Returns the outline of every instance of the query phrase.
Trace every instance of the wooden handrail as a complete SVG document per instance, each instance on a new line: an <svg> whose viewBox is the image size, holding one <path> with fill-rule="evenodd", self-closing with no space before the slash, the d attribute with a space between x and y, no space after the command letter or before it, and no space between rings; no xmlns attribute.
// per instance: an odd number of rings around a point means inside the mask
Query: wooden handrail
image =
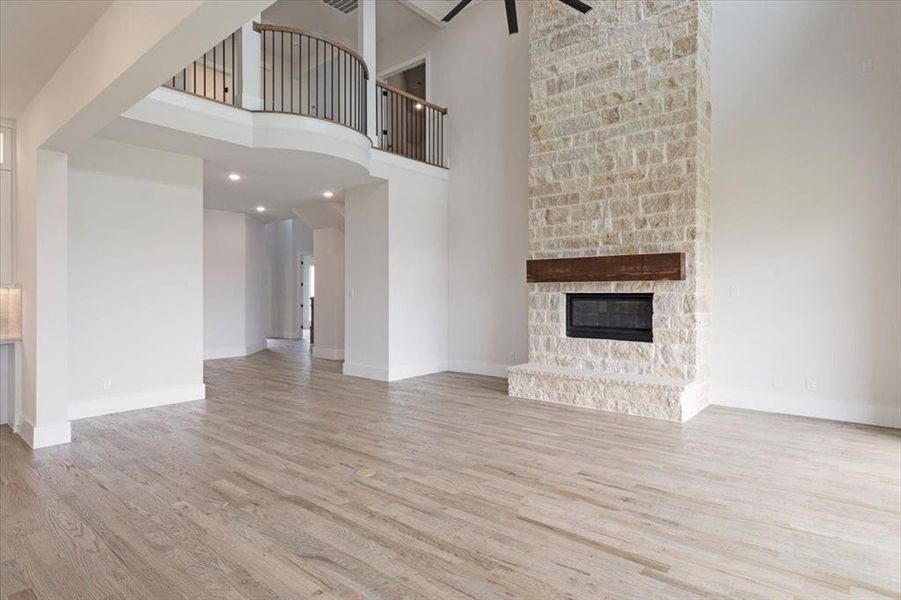
<svg viewBox="0 0 901 600"><path fill-rule="evenodd" d="M365 79L369 80L369 72L365 61L362 56L352 49L340 43L304 29L294 27L253 22L253 30L260 33L265 31L291 33L302 35L324 42L342 50L357 59L362 67L363 74Z"/></svg>
<svg viewBox="0 0 901 600"><path fill-rule="evenodd" d="M385 89L414 101L438 111L442 114L448 114L448 108L434 104L407 92L403 90L390 85L382 81L378 81L377 85Z"/></svg>

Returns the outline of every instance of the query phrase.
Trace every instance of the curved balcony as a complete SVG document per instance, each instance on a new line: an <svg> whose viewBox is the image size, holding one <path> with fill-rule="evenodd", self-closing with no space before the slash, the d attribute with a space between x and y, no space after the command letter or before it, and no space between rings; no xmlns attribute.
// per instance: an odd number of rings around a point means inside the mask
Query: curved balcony
<svg viewBox="0 0 901 600"><path fill-rule="evenodd" d="M380 82L373 82L364 59L353 49L303 29L271 24L253 23L252 31L259 34L259 53L245 51L244 44L253 43L246 30L236 31L163 84L168 87L210 100L255 112L290 114L324 120L348 127L364 135L368 134L368 89L375 86L375 125L372 142L379 149L440 167L445 167L444 136L443 126L447 109Z"/></svg>
<svg viewBox="0 0 901 600"><path fill-rule="evenodd" d="M261 34L263 70L261 86L263 111L295 114L323 119L348 126L366 135L366 111L368 70L363 58L353 50L342 45L301 29L289 27L254 23L253 30Z"/></svg>

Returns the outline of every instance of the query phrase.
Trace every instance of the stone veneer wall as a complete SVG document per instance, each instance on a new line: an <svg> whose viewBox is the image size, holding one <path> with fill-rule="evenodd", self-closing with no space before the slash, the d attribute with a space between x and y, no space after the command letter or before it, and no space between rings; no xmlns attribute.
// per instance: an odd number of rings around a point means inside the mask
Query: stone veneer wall
<svg viewBox="0 0 901 600"><path fill-rule="evenodd" d="M689 417L670 392L691 385L695 406L706 406L708 371L710 72L711 4L706 0L593 1L593 10L583 16L555 0L531 2L530 41L530 259L684 251L688 273L685 281L564 284L529 284L529 364L510 369L510 394L514 395L674 419ZM567 338L565 334L565 292L654 292L654 343ZM611 378L618 379L615 398L599 383ZM641 405L656 402L669 406L661 412ZM540 367L560 368L551 374Z"/></svg>

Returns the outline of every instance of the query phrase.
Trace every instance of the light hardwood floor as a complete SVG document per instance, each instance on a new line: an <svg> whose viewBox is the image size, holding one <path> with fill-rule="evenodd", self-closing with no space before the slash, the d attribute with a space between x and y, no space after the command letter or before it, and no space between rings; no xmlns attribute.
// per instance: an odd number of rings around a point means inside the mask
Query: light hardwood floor
<svg viewBox="0 0 901 600"><path fill-rule="evenodd" d="M76 599L463 598L792 598L899 597L901 574L901 442L898 431L712 407L684 425L506 398L504 380L446 373L390 384L340 376L337 363L309 359L305 344L276 342L270 350L247 358L207 362L208 400L74 422L71 445L31 452L5 427L0 437L0 585L6 598Z"/></svg>

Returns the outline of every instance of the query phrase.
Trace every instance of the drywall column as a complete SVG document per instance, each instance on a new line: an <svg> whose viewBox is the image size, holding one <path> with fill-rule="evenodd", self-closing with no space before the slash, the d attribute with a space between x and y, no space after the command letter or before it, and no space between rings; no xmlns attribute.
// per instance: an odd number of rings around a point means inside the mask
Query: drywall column
<svg viewBox="0 0 901 600"><path fill-rule="evenodd" d="M244 237L244 287L244 354L251 354L265 349L267 332L270 320L271 299L270 277L267 277L267 262L264 224L251 216L244 215L245 228Z"/></svg>
<svg viewBox="0 0 901 600"><path fill-rule="evenodd" d="M228 211L205 209L203 213L203 356L205 360L245 355L245 336L246 242L245 215Z"/></svg>
<svg viewBox="0 0 901 600"><path fill-rule="evenodd" d="M249 22L242 26L240 43L241 47L241 107L250 110L262 110L262 90L261 85L262 67L261 43L260 34L253 30L253 22L262 22L262 17L259 13Z"/></svg>
<svg viewBox="0 0 901 600"><path fill-rule="evenodd" d="M372 173L387 182L345 190L346 274L345 374L386 381L391 381L448 370L448 172L443 169L418 166L414 168L390 155L380 152L374 157ZM316 313L319 314L319 284L317 275ZM317 319L316 340L320 339Z"/></svg>
<svg viewBox="0 0 901 600"><path fill-rule="evenodd" d="M376 97L377 59L376 0L360 0L358 7L358 50L365 61L369 74L369 78L367 82L367 133L374 145L378 143L376 128Z"/></svg>
<svg viewBox="0 0 901 600"><path fill-rule="evenodd" d="M389 275L389 196L388 183L384 182L345 190L346 273L345 293L346 297L345 350L344 374L385 381L389 380L389 299L388 295ZM318 311L318 281L317 283L317 315Z"/></svg>
<svg viewBox="0 0 901 600"><path fill-rule="evenodd" d="M313 348L314 357L336 360L344 360L344 321L345 313L344 290L345 267L344 246L344 232L336 228L320 228L313 231L316 268L316 281L314 315L315 341Z"/></svg>
<svg viewBox="0 0 901 600"><path fill-rule="evenodd" d="M66 300L67 258L67 158L67 154L181 68L248 19L270 5L273 0L246 0L227 2L187 0L180 2L113 2L17 119L16 274L23 286L23 380L21 436L34 448L71 441L67 412L68 353Z"/></svg>
<svg viewBox="0 0 901 600"><path fill-rule="evenodd" d="M19 133L20 150L17 156L19 195L16 211L17 226L16 243L17 274L23 287L23 360L20 434L31 447L36 448L70 442L71 434L67 411L68 397L67 254L68 154L38 149L22 152L21 147L29 148L29 140Z"/></svg>

